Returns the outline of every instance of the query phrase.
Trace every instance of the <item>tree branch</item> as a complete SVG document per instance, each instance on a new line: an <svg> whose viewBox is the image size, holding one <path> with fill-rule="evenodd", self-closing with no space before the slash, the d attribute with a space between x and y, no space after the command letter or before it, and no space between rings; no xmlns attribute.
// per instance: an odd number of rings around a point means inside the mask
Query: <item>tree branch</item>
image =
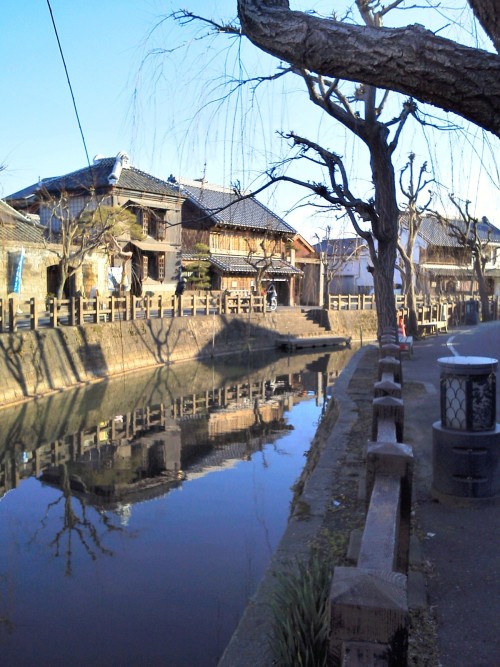
<svg viewBox="0 0 500 667"><path fill-rule="evenodd" d="M359 82L399 92L455 113L500 136L500 57L496 54L473 48L440 37L418 25L392 29L353 25L300 12L290 10L288 0L238 0L238 11L242 33L261 49L298 68L312 71L325 76ZM482 17L482 24L490 35L496 36L498 28L493 13ZM469 0L476 13L489 5L493 9L493 0Z"/></svg>

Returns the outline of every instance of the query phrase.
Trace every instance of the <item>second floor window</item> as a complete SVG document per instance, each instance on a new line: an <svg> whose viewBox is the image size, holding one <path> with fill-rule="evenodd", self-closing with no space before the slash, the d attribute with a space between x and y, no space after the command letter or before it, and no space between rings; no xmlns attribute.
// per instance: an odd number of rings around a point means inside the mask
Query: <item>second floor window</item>
<svg viewBox="0 0 500 667"><path fill-rule="evenodd" d="M161 281L164 280L165 276L165 255L160 253L157 257L157 279Z"/></svg>
<svg viewBox="0 0 500 667"><path fill-rule="evenodd" d="M149 223L150 219L149 215L149 211L143 209L141 212L143 234L146 236L149 234Z"/></svg>
<svg viewBox="0 0 500 667"><path fill-rule="evenodd" d="M157 240L160 241L165 241L166 237L166 223L163 221L159 220L158 222L157 220Z"/></svg>

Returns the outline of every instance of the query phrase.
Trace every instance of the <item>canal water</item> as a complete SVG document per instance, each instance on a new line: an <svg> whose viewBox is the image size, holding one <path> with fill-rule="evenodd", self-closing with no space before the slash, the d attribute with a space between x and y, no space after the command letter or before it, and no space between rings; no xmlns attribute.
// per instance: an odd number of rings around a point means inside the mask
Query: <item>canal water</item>
<svg viewBox="0 0 500 667"><path fill-rule="evenodd" d="M286 527L293 485L303 467L307 451L328 400L328 390L353 352L343 350L329 354L309 354L269 359L262 355L225 359L207 363L188 363L130 375L0 411L0 652L2 664L20 666L151 665L198 667L216 666Z"/></svg>

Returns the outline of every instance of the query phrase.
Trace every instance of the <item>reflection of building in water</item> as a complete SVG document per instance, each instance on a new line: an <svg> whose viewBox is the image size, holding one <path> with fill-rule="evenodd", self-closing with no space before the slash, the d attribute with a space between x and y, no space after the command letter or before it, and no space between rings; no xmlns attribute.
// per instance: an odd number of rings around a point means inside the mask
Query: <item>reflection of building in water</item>
<svg viewBox="0 0 500 667"><path fill-rule="evenodd" d="M315 394L317 403L325 405L328 391L352 354L352 350L343 349L332 354L320 353L276 357L252 371L250 363L238 361L238 379L224 380L223 369L208 371L202 364L155 371L127 382L123 379L53 396L41 401L2 411L2 427L0 431L0 497L26 477L40 475L63 464L74 469L74 484L83 488L99 490L98 498L110 500L131 495L135 503L139 498L139 489L161 492L182 481L185 474L204 473L246 458L287 427L282 415L298 401L309 400ZM182 387L193 387L192 393L186 394ZM145 396L149 397L150 405L143 406Z"/></svg>
<svg viewBox="0 0 500 667"><path fill-rule="evenodd" d="M141 407L131 412L100 421L94 426L41 445L29 452L21 444L6 453L0 467L0 494L18 485L20 480L33 475L48 483L60 485L63 465L69 476L71 489L76 493L82 493L95 502L114 504L140 500L153 494L164 493L181 482L190 471L199 475L249 457L277 434L287 429L283 414L302 396L308 393L301 372L258 381L248 380L184 396L158 405Z"/></svg>

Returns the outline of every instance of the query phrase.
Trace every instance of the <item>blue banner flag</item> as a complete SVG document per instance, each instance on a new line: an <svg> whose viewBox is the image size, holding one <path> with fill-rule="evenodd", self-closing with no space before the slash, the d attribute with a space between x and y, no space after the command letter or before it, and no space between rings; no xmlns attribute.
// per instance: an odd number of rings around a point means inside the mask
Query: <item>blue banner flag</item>
<svg viewBox="0 0 500 667"><path fill-rule="evenodd" d="M15 269L14 282L12 291L17 294L20 294L21 290L22 279L22 275L24 266L25 256L25 250L26 249L22 248L19 253L19 257L17 261L17 265Z"/></svg>

